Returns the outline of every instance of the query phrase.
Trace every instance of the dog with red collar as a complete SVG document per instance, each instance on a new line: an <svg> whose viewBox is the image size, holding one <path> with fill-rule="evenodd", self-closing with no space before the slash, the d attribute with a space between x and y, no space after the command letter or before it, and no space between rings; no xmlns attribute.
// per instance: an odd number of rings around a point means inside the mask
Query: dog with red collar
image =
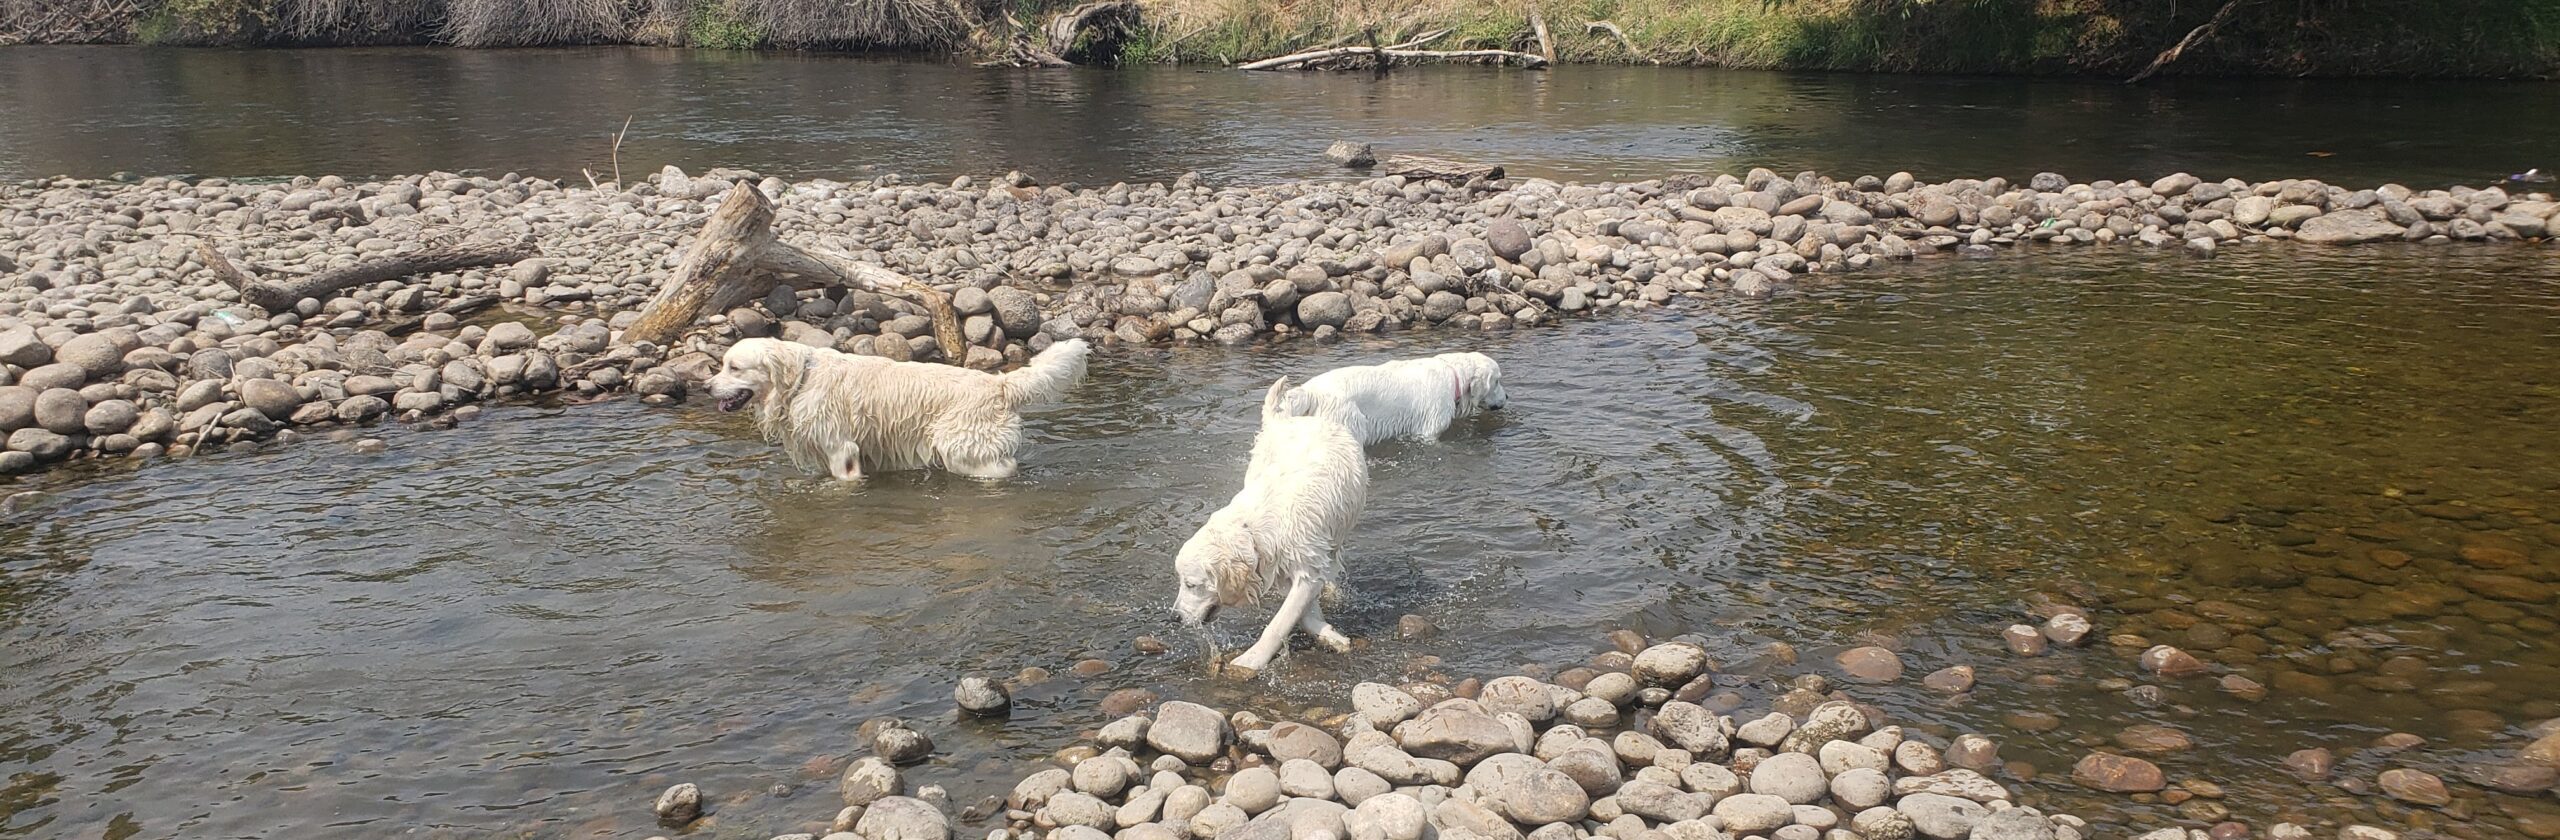
<svg viewBox="0 0 2560 840"><path fill-rule="evenodd" d="M1371 365L1339 368L1314 377L1284 394L1281 407L1292 416L1322 416L1346 427L1365 446L1396 438L1435 442L1456 420L1490 410L1499 410L1507 404L1499 363L1482 353L1462 352Z"/></svg>

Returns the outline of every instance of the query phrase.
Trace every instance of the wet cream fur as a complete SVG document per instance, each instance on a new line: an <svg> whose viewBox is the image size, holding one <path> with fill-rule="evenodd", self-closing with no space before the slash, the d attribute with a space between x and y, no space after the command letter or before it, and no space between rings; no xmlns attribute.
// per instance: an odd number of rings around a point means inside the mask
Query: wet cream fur
<svg viewBox="0 0 2560 840"><path fill-rule="evenodd" d="M1255 606L1275 594L1284 594L1279 608L1255 644L1228 664L1232 668L1257 673L1282 651L1292 627L1303 628L1332 650L1348 650L1349 640L1325 620L1319 599L1340 574L1342 549L1365 507L1367 476L1361 445L1349 430L1327 418L1290 416L1283 408L1289 380L1283 378L1268 389L1243 488L1186 542L1175 560L1179 587L1174 608L1187 624L1204 625L1224 606Z"/></svg>
<svg viewBox="0 0 2560 840"><path fill-rule="evenodd" d="M867 473L939 468L978 478L1005 478L1017 472L1022 423L1019 409L1057 400L1084 376L1088 347L1083 340L1059 341L1036 356L1023 368L997 375L943 364L896 361L756 337L738 342L724 354L722 370L709 381L709 391L724 411L753 405L761 432L804 468L822 468L840 480L858 480Z"/></svg>
<svg viewBox="0 0 2560 840"><path fill-rule="evenodd" d="M1285 395L1284 409L1291 415L1327 417L1349 429L1364 446L1402 437L1434 442L1454 421L1483 411L1501 409L1507 402L1499 364L1483 353L1463 352L1372 365L1340 368L1318 375Z"/></svg>

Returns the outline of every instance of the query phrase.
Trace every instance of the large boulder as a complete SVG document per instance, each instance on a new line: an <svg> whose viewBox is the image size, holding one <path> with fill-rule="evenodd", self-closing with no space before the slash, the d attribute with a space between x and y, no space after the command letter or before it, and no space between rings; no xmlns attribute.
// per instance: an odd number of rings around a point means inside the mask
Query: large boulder
<svg viewBox="0 0 2560 840"><path fill-rule="evenodd" d="M1496 255L1507 261L1516 262L1534 246L1532 237L1525 225L1513 219L1497 219L1486 226L1484 241Z"/></svg>
<svg viewBox="0 0 2560 840"><path fill-rule="evenodd" d="M2159 767L2143 759L2107 753L2091 753L2075 764L2072 778L2082 785L2104 791L2122 793L2138 793L2159 791L2165 787L2165 776Z"/></svg>
<svg viewBox="0 0 2560 840"><path fill-rule="evenodd" d="M281 422L287 420L303 402L302 396L292 385L274 379L248 379L237 383L237 389L243 403L271 420Z"/></svg>
<svg viewBox="0 0 2560 840"><path fill-rule="evenodd" d="M1479 704L1488 714L1517 713L1534 724L1543 723L1553 718L1556 712L1554 698L1545 684L1529 677L1507 676L1498 678L1484 684L1477 698Z"/></svg>
<svg viewBox="0 0 2560 840"><path fill-rule="evenodd" d="M1206 764L1221 755L1231 736L1226 719L1216 711L1194 703L1173 701L1162 704L1147 732L1147 744L1159 752L1174 756L1194 765Z"/></svg>
<svg viewBox="0 0 2560 840"><path fill-rule="evenodd" d="M57 460L67 455L72 445L71 440L63 435L41 428L31 427L17 430L9 435L7 442L8 450L30 454L39 461L46 462Z"/></svg>
<svg viewBox="0 0 2560 840"><path fill-rule="evenodd" d="M884 798L901 795L905 792L902 775L893 764L879 758L866 756L854 762L841 777L839 785L844 804L850 806L867 806ZM1024 786L1033 784L1032 779L1025 779Z"/></svg>
<svg viewBox="0 0 2560 840"><path fill-rule="evenodd" d="M1321 729L1294 722L1282 722L1269 729L1268 752L1275 762L1285 762L1295 759L1308 760L1328 770L1340 767L1344 753L1339 741Z"/></svg>
<svg viewBox="0 0 2560 840"><path fill-rule="evenodd" d="M1649 647L1636 655L1630 670L1634 677L1645 684L1660 686L1679 686L1698 676L1708 667L1708 655L1703 647L1685 642L1672 642Z"/></svg>
<svg viewBox="0 0 2560 840"><path fill-rule="evenodd" d="M866 840L951 840L948 819L932 805L922 800L901 796L890 796L867 805L854 831Z"/></svg>
<svg viewBox="0 0 2560 840"><path fill-rule="evenodd" d="M1384 730L1411 718L1422 710L1423 704L1409 693L1390 685L1372 682L1364 682L1356 685L1352 692L1353 707L1371 727Z"/></svg>
<svg viewBox="0 0 2560 840"><path fill-rule="evenodd" d="M23 385L0 386L0 435L36 425L35 416L35 407L40 391Z"/></svg>
<svg viewBox="0 0 2560 840"><path fill-rule="evenodd" d="M1427 710L1411 722L1398 728L1397 734L1404 751L1415 757L1444 760L1463 766L1469 765L1495 754L1514 750L1517 746L1511 729L1495 717L1459 707L1442 706Z"/></svg>
<svg viewBox="0 0 2560 840"><path fill-rule="evenodd" d="M1936 794L1921 793L1906 796L1897 802L1896 809L1906 816L1920 835L1937 840L1963 840L1969 836L1977 823L1990 813L1986 807L1971 800Z"/></svg>
<svg viewBox="0 0 2560 840"><path fill-rule="evenodd" d="M1697 757L1709 760L1720 760L1729 752L1730 744L1720 716L1696 704L1674 700L1664 704L1652 717L1650 727L1653 734Z"/></svg>
<svg viewBox="0 0 2560 840"><path fill-rule="evenodd" d="M1755 793L1729 796L1716 800L1712 813L1721 820L1726 831L1744 834L1770 831L1793 823L1793 806L1784 799L1776 796Z"/></svg>
<svg viewBox="0 0 2560 840"><path fill-rule="evenodd" d="M1300 323L1309 329L1325 326L1331 326L1339 329L1347 323L1353 314L1353 308L1349 296L1339 291L1320 291L1306 296L1297 303L1296 310Z"/></svg>
<svg viewBox="0 0 2560 840"><path fill-rule="evenodd" d="M987 296L996 322L1007 336L1016 339L1027 339L1036 334L1044 322L1032 293L1011 287L999 287L988 292Z"/></svg>
<svg viewBox="0 0 2560 840"><path fill-rule="evenodd" d="M91 380L105 379L122 372L124 355L128 348L120 347L113 337L103 333L90 333L74 337L54 350L55 362L74 364L82 369Z"/></svg>
<svg viewBox="0 0 2560 840"><path fill-rule="evenodd" d="M87 400L77 391L66 388L50 388L39 393L34 404L34 425L59 434L68 435L79 434L85 431L84 416L89 407Z"/></svg>
<svg viewBox="0 0 2560 840"><path fill-rule="evenodd" d="M1821 799L1828 792L1828 783L1818 760L1807 754L1790 752L1768 757L1754 767L1749 777L1749 789L1753 793L1777 796L1792 804L1811 804Z"/></svg>
<svg viewBox="0 0 2560 840"><path fill-rule="evenodd" d="M2362 210L2344 210L2321 215L2302 222L2295 238L2306 243L2329 245L2347 245L2400 239L2406 229L2383 218L2370 209Z"/></svg>
<svg viewBox="0 0 2560 840"><path fill-rule="evenodd" d="M32 329L21 327L0 333L0 363L31 369L51 363L55 357L53 348L41 340Z"/></svg>
<svg viewBox="0 0 2560 840"><path fill-rule="evenodd" d="M99 437L124 433L139 419L140 413L139 407L131 401L119 399L110 399L89 407L83 416L83 425L88 434Z"/></svg>

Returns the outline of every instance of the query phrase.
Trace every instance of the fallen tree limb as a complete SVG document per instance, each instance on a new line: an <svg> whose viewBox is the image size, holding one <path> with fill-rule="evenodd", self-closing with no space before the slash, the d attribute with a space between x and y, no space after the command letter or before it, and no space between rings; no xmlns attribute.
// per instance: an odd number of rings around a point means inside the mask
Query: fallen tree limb
<svg viewBox="0 0 2560 840"><path fill-rule="evenodd" d="M670 345L702 318L758 300L778 286L854 288L905 299L924 307L933 321L936 340L947 364L965 364L967 346L959 317L945 293L884 267L858 262L837 253L808 250L777 240L771 226L775 215L770 200L750 184L741 182L725 197L636 322L624 330L621 341Z"/></svg>
<svg viewBox="0 0 2560 840"><path fill-rule="evenodd" d="M1550 63L1540 55L1500 49L1448 50L1420 50L1355 46L1316 50L1269 58L1237 65L1238 70L1314 69L1319 65L1354 56L1373 56L1382 60L1484 62L1505 64L1517 62L1524 68L1545 68Z"/></svg>
<svg viewBox="0 0 2560 840"><path fill-rule="evenodd" d="M1556 54L1548 27L1541 14L1534 6L1529 13L1529 19L1539 47L1539 54L1544 61L1551 63L1555 60Z"/></svg>
<svg viewBox="0 0 2560 840"><path fill-rule="evenodd" d="M529 241L500 244L471 244L438 246L282 281L259 280L249 275L206 243L199 243L198 258L227 284L239 290L243 301L274 312L289 311L303 298L327 299L349 288L415 275L451 271L488 265L512 263L535 257L540 253Z"/></svg>
<svg viewBox="0 0 2560 840"><path fill-rule="evenodd" d="M1659 62L1638 49L1620 26L1609 20L1586 21L1586 34L1597 33L1605 33L1611 36L1632 56L1641 61L1658 64Z"/></svg>
<svg viewBox="0 0 2560 840"><path fill-rule="evenodd" d="M1071 62L1032 43L1029 29L1007 9L1003 14L1009 34L1006 40L1007 47L1004 58L981 62L976 66L1055 67L1074 67Z"/></svg>
<svg viewBox="0 0 2560 840"><path fill-rule="evenodd" d="M1402 176L1408 179L1433 179L1462 184L1476 178L1495 180L1504 177L1504 168L1498 165L1487 165L1439 158L1411 155L1391 155L1378 163L1375 173L1382 176Z"/></svg>
<svg viewBox="0 0 2560 840"><path fill-rule="evenodd" d="M758 269L801 281L798 286L837 286L865 290L909 300L924 307L932 319L935 336L947 364L966 365L967 343L960 319L948 296L939 290L882 266L858 262L841 254L823 250L804 249L777 242L760 263Z"/></svg>
<svg viewBox="0 0 2560 840"><path fill-rule="evenodd" d="M2229 0L2205 23L2192 30L2178 42L2162 52L2143 70L2127 80L2126 84L2140 84L2180 58L2186 50L2208 39L2239 7L2249 0Z"/></svg>
<svg viewBox="0 0 2560 840"><path fill-rule="evenodd" d="M1086 28L1116 21L1125 17L1135 17L1139 12L1138 3L1133 0L1099 0L1079 5L1051 19L1044 28L1045 46L1047 54L1062 57L1070 54Z"/></svg>
<svg viewBox="0 0 2560 840"><path fill-rule="evenodd" d="M1384 49L1393 50L1399 50L1416 48L1444 37L1453 32L1455 28L1441 28L1422 33L1400 42L1387 45Z"/></svg>
<svg viewBox="0 0 2560 840"><path fill-rule="evenodd" d="M401 337L415 332L424 326L430 315L439 314L460 318L497 304L500 299L494 295L471 295L447 301L427 315L419 315L390 322L378 328L388 336Z"/></svg>

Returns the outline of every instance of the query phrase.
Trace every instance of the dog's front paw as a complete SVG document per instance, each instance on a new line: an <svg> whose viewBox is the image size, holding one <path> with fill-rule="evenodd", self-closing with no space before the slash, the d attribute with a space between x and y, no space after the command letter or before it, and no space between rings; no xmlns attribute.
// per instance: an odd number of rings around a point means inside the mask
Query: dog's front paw
<svg viewBox="0 0 2560 840"><path fill-rule="evenodd" d="M1324 647L1337 653L1348 653L1352 648L1352 641L1344 633L1328 628L1318 635L1317 639Z"/></svg>
<svg viewBox="0 0 2560 840"><path fill-rule="evenodd" d="M1249 653L1229 661L1216 670L1217 676L1242 681L1252 681L1269 663L1268 657L1256 657Z"/></svg>

